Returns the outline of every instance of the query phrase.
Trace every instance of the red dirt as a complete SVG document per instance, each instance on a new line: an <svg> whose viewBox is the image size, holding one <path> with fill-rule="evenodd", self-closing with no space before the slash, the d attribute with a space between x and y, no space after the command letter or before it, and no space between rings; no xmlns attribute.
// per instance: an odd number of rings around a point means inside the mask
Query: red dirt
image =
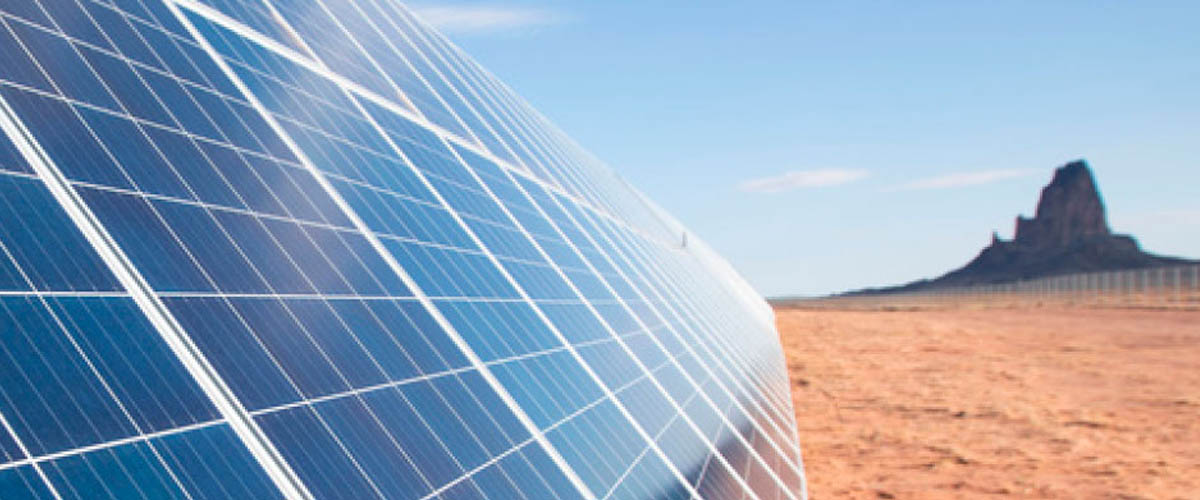
<svg viewBox="0 0 1200 500"><path fill-rule="evenodd" d="M787 355L811 498L973 498L999 496L1026 498L1197 498L1200 494L1200 311L1169 311L1033 307L1021 309L952 309L891 312L781 309L777 312L779 329Z"/></svg>

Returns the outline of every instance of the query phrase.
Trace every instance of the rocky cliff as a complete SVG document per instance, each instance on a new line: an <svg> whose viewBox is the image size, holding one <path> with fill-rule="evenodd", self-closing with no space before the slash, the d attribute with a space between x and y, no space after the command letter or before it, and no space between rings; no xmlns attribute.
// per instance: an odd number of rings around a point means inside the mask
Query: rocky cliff
<svg viewBox="0 0 1200 500"><path fill-rule="evenodd" d="M1001 240L994 232L991 243L966 265L935 279L919 281L895 287L866 290L854 293L882 293L942 287L1011 282L1061 274L1167 266L1194 263L1190 260L1155 255L1142 251L1134 237L1112 233L1108 225L1104 206L1092 172L1085 161L1077 160L1056 169L1052 181L1043 188L1033 219L1017 216L1015 238L1010 241Z"/></svg>
<svg viewBox="0 0 1200 500"><path fill-rule="evenodd" d="M1021 245L1049 250L1056 248L1064 248L1081 239L1111 235L1106 218L1105 209L1091 171L1085 161L1079 160L1067 164L1057 169L1051 182L1043 188L1033 220L1017 216L1014 242Z"/></svg>

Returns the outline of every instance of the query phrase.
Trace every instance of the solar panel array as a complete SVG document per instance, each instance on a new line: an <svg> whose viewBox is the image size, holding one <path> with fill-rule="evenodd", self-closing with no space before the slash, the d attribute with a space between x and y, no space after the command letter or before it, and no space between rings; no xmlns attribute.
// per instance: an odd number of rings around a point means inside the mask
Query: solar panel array
<svg viewBox="0 0 1200 500"><path fill-rule="evenodd" d="M783 357L767 306L723 261L449 42L392 0L16 0L0 3L0 422L0 495L4 498L804 498L804 481Z"/></svg>

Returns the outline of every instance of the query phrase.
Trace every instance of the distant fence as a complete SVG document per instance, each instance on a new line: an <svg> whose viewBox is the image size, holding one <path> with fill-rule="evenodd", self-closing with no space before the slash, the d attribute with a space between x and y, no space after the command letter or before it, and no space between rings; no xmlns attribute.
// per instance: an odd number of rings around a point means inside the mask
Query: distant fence
<svg viewBox="0 0 1200 500"><path fill-rule="evenodd" d="M931 290L882 294L780 300L773 303L779 307L876 309L928 308L933 307L1010 307L1038 305L1055 306L1096 306L1200 309L1200 265L1072 274L1007 283L944 288Z"/></svg>

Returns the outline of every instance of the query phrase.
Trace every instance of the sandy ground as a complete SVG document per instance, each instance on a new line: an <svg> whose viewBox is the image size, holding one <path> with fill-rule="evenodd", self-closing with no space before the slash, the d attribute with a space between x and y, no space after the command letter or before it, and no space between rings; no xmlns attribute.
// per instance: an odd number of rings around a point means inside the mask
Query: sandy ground
<svg viewBox="0 0 1200 500"><path fill-rule="evenodd" d="M887 311L778 310L778 325L787 354L811 498L975 498L999 496L1026 498L1200 498L1200 312L1072 308L1012 309Z"/></svg>

